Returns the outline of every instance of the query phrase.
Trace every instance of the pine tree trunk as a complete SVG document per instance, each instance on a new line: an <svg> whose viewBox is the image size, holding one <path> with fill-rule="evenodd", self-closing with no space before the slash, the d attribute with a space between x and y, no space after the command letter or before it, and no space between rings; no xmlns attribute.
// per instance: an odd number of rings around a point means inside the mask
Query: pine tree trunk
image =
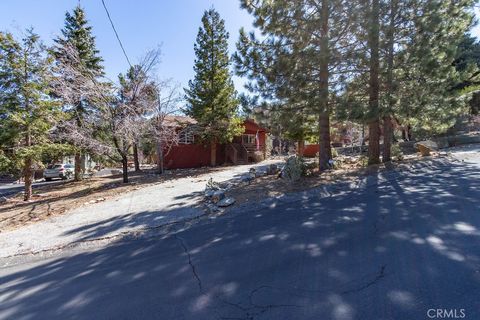
<svg viewBox="0 0 480 320"><path fill-rule="evenodd" d="M402 128L402 137L403 141L410 141L412 140L411 127L410 125L404 125Z"/></svg>
<svg viewBox="0 0 480 320"><path fill-rule="evenodd" d="M407 141L407 138L406 131L403 127L401 130L402 139L403 141Z"/></svg>
<svg viewBox="0 0 480 320"><path fill-rule="evenodd" d="M133 146L133 152L134 160L135 172L139 172L141 171L140 166L139 156L138 151L138 147L137 143L134 143Z"/></svg>
<svg viewBox="0 0 480 320"><path fill-rule="evenodd" d="M383 119L383 127L384 137L383 150L382 161L385 163L391 161L391 148L393 137L393 130L392 121L390 116L386 115Z"/></svg>
<svg viewBox="0 0 480 320"><path fill-rule="evenodd" d="M83 178L82 174L81 161L81 152L77 150L74 156L75 161L74 170L74 181L81 181ZM82 115L84 111L83 110L81 101L79 101L76 105L76 107L75 120L78 127L81 128L82 126L81 115Z"/></svg>
<svg viewBox="0 0 480 320"><path fill-rule="evenodd" d="M319 168L321 171L325 170L330 169L329 162L332 158L331 144L330 137L330 121L328 113L324 113L319 116L320 135L319 148Z"/></svg>
<svg viewBox="0 0 480 320"><path fill-rule="evenodd" d="M332 157L330 138L330 132L329 109L328 103L329 95L329 71L328 69L330 60L329 43L329 0L322 0L321 17L322 22L321 29L321 49L320 53L321 57L320 62L320 107L318 119L319 141L319 170L323 171L329 168L329 161Z"/></svg>
<svg viewBox="0 0 480 320"><path fill-rule="evenodd" d="M128 160L127 156L122 156L122 165L123 181L124 183L128 183L129 182L128 177Z"/></svg>
<svg viewBox="0 0 480 320"><path fill-rule="evenodd" d="M25 165L23 174L24 176L24 181L25 185L24 190L24 201L28 201L31 199L32 195L32 191L33 177L34 173L32 167L33 162L31 158L27 158L25 161Z"/></svg>
<svg viewBox="0 0 480 320"><path fill-rule="evenodd" d="M300 139L298 142L298 148L297 155L301 157L303 157L304 156L305 142L303 139Z"/></svg>
<svg viewBox="0 0 480 320"><path fill-rule="evenodd" d="M74 179L76 181L81 181L83 177L82 176L81 158L81 154L80 152L76 152L75 154L75 158Z"/></svg>
<svg viewBox="0 0 480 320"><path fill-rule="evenodd" d="M380 136L380 126L378 118L369 122L369 133L368 156L368 164L371 165L380 163L380 142L379 144Z"/></svg>
<svg viewBox="0 0 480 320"><path fill-rule="evenodd" d="M29 201L32 196L33 172L33 160L29 155L25 160L23 176L24 176L24 201ZM25 145L27 148L32 146L32 135L30 124L27 122L26 126ZM31 109L28 96L26 94L25 101L25 109L27 114L30 114ZM28 70L27 63L25 60L24 79L25 83L29 82L28 81Z"/></svg>
<svg viewBox="0 0 480 320"><path fill-rule="evenodd" d="M211 153L210 158L211 162L211 166L214 167L216 166L216 149L217 145L216 140L212 140L211 143L211 149L210 147Z"/></svg>
<svg viewBox="0 0 480 320"><path fill-rule="evenodd" d="M362 122L362 126L361 139L361 146L364 146L365 144L365 124L366 123Z"/></svg>
<svg viewBox="0 0 480 320"><path fill-rule="evenodd" d="M471 115L479 115L480 93L476 92L474 92L471 100L470 103L471 111L470 109Z"/></svg>
<svg viewBox="0 0 480 320"><path fill-rule="evenodd" d="M395 41L394 37L395 29L395 18L397 14L398 6L397 0L390 0L389 25L387 35L388 46L387 51L387 73L386 86L387 102L388 104L383 117L383 127L384 139L382 161L385 163L391 161L391 148L393 137L393 128L391 116L393 112L394 103L393 98L393 79L394 57L394 45Z"/></svg>
<svg viewBox="0 0 480 320"><path fill-rule="evenodd" d="M380 162L380 137L379 114L379 71L380 67L379 58L379 13L380 7L379 0L372 0L371 15L371 20L369 34L370 60L370 70L369 93L369 137L368 160L368 165L377 164Z"/></svg>

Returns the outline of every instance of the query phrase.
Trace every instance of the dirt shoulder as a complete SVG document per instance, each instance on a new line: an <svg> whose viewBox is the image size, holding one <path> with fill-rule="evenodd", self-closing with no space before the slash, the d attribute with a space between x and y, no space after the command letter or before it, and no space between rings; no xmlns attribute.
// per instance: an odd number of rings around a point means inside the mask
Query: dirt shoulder
<svg viewBox="0 0 480 320"><path fill-rule="evenodd" d="M249 183L244 183L236 185L226 192L226 196L235 198L236 202L234 206L227 208L230 210L236 207L246 205L250 203L254 204L266 199L278 197L290 194L309 190L335 183L352 183L357 184L367 176L390 172L397 172L408 171L416 164L420 164L437 159L444 159L450 162L461 162L468 165L480 166L480 144L469 144L433 152L432 151L431 156L423 157L418 153L406 155L399 161L393 161L387 164L383 164L365 167L360 157L343 157L344 162L341 168L321 173L315 170L308 176L294 183L290 183L276 175L265 176L256 178Z"/></svg>
<svg viewBox="0 0 480 320"><path fill-rule="evenodd" d="M22 201L22 193L17 194L0 205L0 232L3 232L53 217L65 214L67 211L97 203L102 202L121 195L150 186L181 178L192 177L224 170L225 166L216 168L206 168L175 170L169 171L163 175L158 175L151 171L146 171L138 173L131 173L129 177L130 182L127 184L123 184L121 175L106 177L95 177L80 182L68 181L60 184L39 186L35 188L33 200L26 202Z"/></svg>
<svg viewBox="0 0 480 320"><path fill-rule="evenodd" d="M0 205L0 232L5 232L54 217L64 215L71 211L103 202L110 202L114 198L118 198L144 188L169 182L184 178L192 178L191 184L198 177L222 172L227 175L232 171L247 173L250 166L226 167L173 170L161 176L148 171L140 173L132 173L130 177L130 183L124 184L121 176L101 177L93 178L79 182L70 181L57 185L48 185L37 187L33 201L23 202L21 194L11 198L7 202ZM354 159L349 163L342 165L342 168L322 173L312 170L311 174L295 183L289 183L275 175L258 177L249 183L236 183L226 194L236 199L236 204L229 208L234 208L247 203L254 203L265 199L315 188L336 182L357 181L369 174L383 170L390 170L399 168L419 159L418 155L412 155L401 161L392 163L386 166L381 165L364 168L358 159ZM207 182L206 177L203 182Z"/></svg>
<svg viewBox="0 0 480 320"><path fill-rule="evenodd" d="M418 154L411 155L400 161L395 161L387 164L383 164L367 167L363 166L358 158L352 159L351 163L342 166L342 168L320 173L318 170L312 170L309 175L296 182L291 183L281 178L277 175L269 175L258 177L248 183L241 183L234 186L226 192L226 197L233 197L236 201L234 206L228 208L228 210L251 203L257 203L263 200L270 198L278 197L289 194L314 189L319 187L336 183L340 183L357 182L369 175L390 171L398 171L405 170L418 161L424 161L446 156L444 153L433 153L428 157L422 157Z"/></svg>

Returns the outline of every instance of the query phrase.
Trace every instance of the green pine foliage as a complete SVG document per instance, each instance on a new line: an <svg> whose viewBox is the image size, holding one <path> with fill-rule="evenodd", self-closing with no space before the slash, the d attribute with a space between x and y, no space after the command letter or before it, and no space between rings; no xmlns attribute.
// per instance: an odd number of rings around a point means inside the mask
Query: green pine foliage
<svg viewBox="0 0 480 320"><path fill-rule="evenodd" d="M81 70L87 77L100 78L103 74L103 68L102 64L103 60L100 56L95 44L95 38L92 33L92 27L88 25L84 10L80 6L76 6L72 13L67 12L65 18L65 24L62 30L62 36L54 39L55 44L51 51L56 60L65 64L70 62L77 70ZM70 112L79 124L83 122L83 118L87 113L95 112L96 108L95 104L79 95L77 100L73 106L67 105L63 106L66 112ZM73 47L75 54L79 61L72 61L72 54L68 52L69 47ZM81 67L74 65L81 62Z"/></svg>
<svg viewBox="0 0 480 320"><path fill-rule="evenodd" d="M95 38L92 33L92 27L88 25L88 21L86 18L85 12L79 5L73 9L73 13L67 12L65 16L65 24L62 30L62 36L54 39L55 45L51 50L53 55L57 60L59 65L64 64L71 64L76 70L82 70L83 76L97 79L103 75L103 68L102 64L103 60L99 55L95 42ZM63 107L65 112L70 114L69 120L74 121L79 128L88 124L86 118L95 113L100 111L95 102L90 100L80 93L73 103L64 103ZM75 181L82 180L80 161L81 163L81 152L77 151L75 155ZM79 61L72 61L72 56L69 51L70 47L74 49ZM76 141L70 141L74 146ZM72 79L73 84L76 79ZM81 149L78 145L76 149ZM76 65L80 62L81 66ZM57 71L62 74L61 70ZM84 152L89 150L83 150Z"/></svg>
<svg viewBox="0 0 480 320"><path fill-rule="evenodd" d="M95 38L92 33L92 27L88 25L88 21L86 18L85 12L80 6L74 7L73 13L67 12L65 16L65 24L63 29L61 31L63 36L54 39L57 48L53 50L57 54L62 54L62 51L58 49L70 44L74 46L77 50L80 58L85 67L90 70L103 71L103 67L102 64L103 60L99 55L99 51L96 49Z"/></svg>
<svg viewBox="0 0 480 320"><path fill-rule="evenodd" d="M468 41L464 39L464 34L472 27L472 6L475 1L467 0L457 1L385 0L380 2L380 62L379 79L380 83L379 106L376 116L383 117L388 116L393 118L405 128L411 128L413 135L419 138L444 132L454 123L458 115L466 112L469 95L458 90L468 85L468 78L474 83L477 69L471 62L475 56L472 49L471 56L463 56L461 52L467 52ZM341 120L350 119L362 122L369 120L368 107L368 91L370 51L361 48L369 48L368 40L365 35L371 27L368 22L368 10L360 17L353 35L360 45L354 61L357 70L346 81L345 90L338 96L339 106L335 113Z"/></svg>
<svg viewBox="0 0 480 320"><path fill-rule="evenodd" d="M350 29L352 22L356 19L358 3L341 0L290 1L286 0L270 1L255 0L249 1L241 1L243 7L255 17L255 26L259 36L252 32L248 34L242 28L235 57L236 70L239 75L247 77L250 81L247 87L251 93L282 108L277 108L278 112L284 114L276 119L287 122L279 124L286 130L282 133L286 137L295 137L299 140L305 140L314 133L320 145L319 165L322 170L328 168L328 160L332 158L330 142L330 117L332 113L332 97L341 89L345 80L349 73L349 61L353 55Z"/></svg>
<svg viewBox="0 0 480 320"><path fill-rule="evenodd" d="M457 87L472 75L473 70L469 68L462 70L457 69L454 64L465 32L472 26L473 16L471 9L475 1L465 0L452 2L445 0L432 2L419 2L420 8L428 14L412 17L414 27L410 35L408 44L398 53L397 84L397 89L395 93L397 103L396 112L401 120L410 124L415 131L422 135L430 135L444 132L455 123L457 117L468 110L468 95L458 95Z"/></svg>
<svg viewBox="0 0 480 320"><path fill-rule="evenodd" d="M32 192L31 187L34 169L42 166L41 160L47 156L56 157L68 151L68 146L52 143L50 139L50 132L55 124L61 119L62 115L59 104L49 98L48 72L50 65L45 48L40 41L38 36L32 30L28 30L25 36L21 41L17 41L10 33L0 33L0 120L0 146L3 151L0 157L2 169L16 170L20 171L25 180L25 200L29 200Z"/></svg>
<svg viewBox="0 0 480 320"><path fill-rule="evenodd" d="M232 141L233 137L242 133L241 119L237 115L239 103L229 69L230 63L228 51L228 40L229 34L226 32L224 22L217 11L210 9L203 14L202 25L199 30L194 48L196 57L194 68L195 74L194 79L190 81L188 86L185 90L187 103L186 114L197 120L201 137L204 141L224 143Z"/></svg>
<svg viewBox="0 0 480 320"><path fill-rule="evenodd" d="M455 90L460 90L460 94L463 95L467 94L472 96L469 101L470 113L474 115L477 115L480 109L480 42L474 37L468 33L465 33L460 43L457 51L457 55L454 64L457 71L469 74L462 83L459 83Z"/></svg>

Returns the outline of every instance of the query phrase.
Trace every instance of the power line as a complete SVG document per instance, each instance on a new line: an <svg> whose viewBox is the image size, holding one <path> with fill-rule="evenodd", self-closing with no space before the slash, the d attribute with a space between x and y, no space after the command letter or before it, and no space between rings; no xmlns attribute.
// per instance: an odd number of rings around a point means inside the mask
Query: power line
<svg viewBox="0 0 480 320"><path fill-rule="evenodd" d="M125 49L121 41L116 29L112 20L109 12L104 0L101 0L106 13L111 25L114 32L122 50L125 57L130 67L132 67L132 64L131 64Z"/></svg>

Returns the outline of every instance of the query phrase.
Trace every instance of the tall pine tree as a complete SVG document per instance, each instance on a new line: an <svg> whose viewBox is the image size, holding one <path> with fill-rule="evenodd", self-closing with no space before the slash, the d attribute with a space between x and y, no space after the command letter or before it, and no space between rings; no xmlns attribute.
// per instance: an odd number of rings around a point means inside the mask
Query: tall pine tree
<svg viewBox="0 0 480 320"><path fill-rule="evenodd" d="M472 70L456 70L454 65L459 45L465 32L471 27L473 20L472 9L475 1L471 0L451 1L446 0L438 1L430 1L410 0L410 7L416 10L410 10L403 7L399 14L405 16L410 21L404 31L403 40L396 43L394 75L395 87L393 94L396 102L393 106L393 111L400 121L418 134L426 136L444 131L454 124L455 120L459 114L466 112L468 96L458 94L455 88L466 79L470 77ZM419 16L418 12L424 13Z"/></svg>
<svg viewBox="0 0 480 320"><path fill-rule="evenodd" d="M368 118L369 137L368 160L368 165L380 163L380 132L379 115L380 79L379 81L380 73L380 0L371 0L369 7L365 9L369 13L367 18L368 24L368 45L370 58L369 59L369 107Z"/></svg>
<svg viewBox="0 0 480 320"><path fill-rule="evenodd" d="M457 115L465 111L467 95L460 95L455 88L466 79L476 75L470 67L460 71L454 68L457 49L463 35L471 25L473 0L452 1L396 0L370 0L361 2L364 7L358 20L358 26L354 31L355 39L359 44L356 62L358 72L348 80L348 90L344 92L344 98L351 105L363 105L367 110L365 118L370 126L369 147L369 163L378 163L380 159L379 145L380 139L379 128L383 121L383 162L389 161L391 144L393 137L392 120L403 125L405 139L411 139L413 131L425 136L444 131L454 123ZM349 114L355 114L356 110L351 109Z"/></svg>
<svg viewBox="0 0 480 320"><path fill-rule="evenodd" d="M216 166L216 147L217 143L231 142L234 136L242 133L241 120L236 116L239 103L229 69L230 61L228 51L228 40L229 34L226 32L224 22L217 11L212 8L204 13L202 20L202 25L199 30L194 48L196 56L194 68L195 78L189 82L189 86L185 90L187 103L186 114L197 120L200 129L199 133L204 141L209 141L211 150L211 165Z"/></svg>
<svg viewBox="0 0 480 320"><path fill-rule="evenodd" d="M470 71L470 75L461 83L455 89L460 90L464 92L469 92L473 95L469 102L471 115L477 115L480 110L480 43L477 38L466 32L461 42L457 51L457 56L454 63L456 70L460 72Z"/></svg>
<svg viewBox="0 0 480 320"><path fill-rule="evenodd" d="M0 157L0 161L8 162L7 167L20 170L25 182L24 200L29 200L32 195L32 186L35 167L40 167L43 156L52 154L61 151L63 145L55 145L50 141L49 132L59 119L61 115L59 105L55 102L48 98L49 92L48 75L49 63L45 48L41 43L38 36L29 29L24 39L18 41L9 33L0 33L0 117L1 121L0 142L1 149L7 151Z"/></svg>
<svg viewBox="0 0 480 320"><path fill-rule="evenodd" d="M316 130L319 143L319 169L323 170L329 168L329 161L332 157L330 138L330 119L332 108L332 98L342 87L343 79L349 75L349 62L353 48L350 30L352 21L355 21L357 5L351 1L337 0L304 0L298 1L278 0L274 1L256 0L251 1L243 0L242 5L255 17L255 25L262 35L261 39L256 38L254 33L247 35L242 29L237 47L238 51L235 57L238 74L249 78L251 82L248 87L251 92L284 107L284 112L297 115L288 118L297 120L298 128L314 120L317 124ZM304 128L306 135L311 129L307 124Z"/></svg>
<svg viewBox="0 0 480 320"><path fill-rule="evenodd" d="M100 77L103 73L102 59L99 55L99 51L96 49L95 38L92 33L92 27L88 25L88 20L86 19L85 12L80 6L74 8L73 13L67 12L65 18L65 25L61 32L63 35L54 40L56 44L52 50L57 59L62 59L64 63L70 57L64 53L68 51L68 46L73 46L78 55L83 68L91 77ZM79 128L88 124L83 120L88 114L97 111L94 103L83 97L79 94L76 102L72 105L65 105L64 108L70 115L70 120L74 121ZM82 154L81 150L77 150L75 154L75 181L81 180L82 176ZM71 61L72 64L78 63L78 61Z"/></svg>

